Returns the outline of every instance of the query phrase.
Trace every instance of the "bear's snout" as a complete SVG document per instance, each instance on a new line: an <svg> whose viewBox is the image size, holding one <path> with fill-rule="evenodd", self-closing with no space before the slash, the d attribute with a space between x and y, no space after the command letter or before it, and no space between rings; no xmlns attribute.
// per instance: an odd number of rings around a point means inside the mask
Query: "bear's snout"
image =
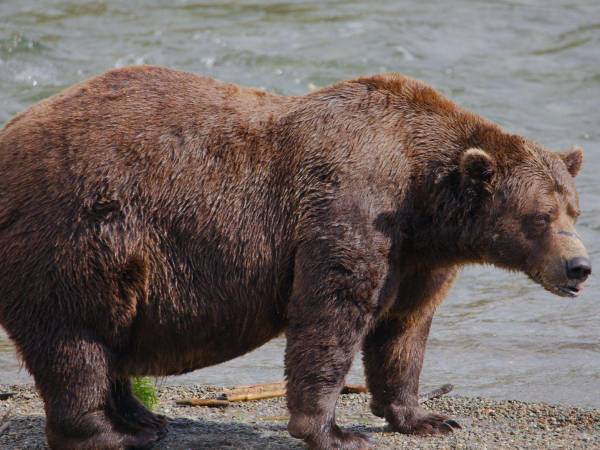
<svg viewBox="0 0 600 450"><path fill-rule="evenodd" d="M570 280L575 280L580 282L584 282L588 277L591 273L592 269L590 259L584 256L578 256L568 260L566 266L567 275Z"/></svg>

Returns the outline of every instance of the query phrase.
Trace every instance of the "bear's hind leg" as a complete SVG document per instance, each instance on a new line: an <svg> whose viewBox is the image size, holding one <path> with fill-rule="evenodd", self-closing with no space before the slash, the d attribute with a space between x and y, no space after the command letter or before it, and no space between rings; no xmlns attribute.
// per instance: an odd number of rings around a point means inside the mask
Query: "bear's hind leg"
<svg viewBox="0 0 600 450"><path fill-rule="evenodd" d="M155 414L148 410L133 394L130 380L126 378L111 381L111 410L110 414L113 419L127 429L135 432L147 430L156 431L161 439L166 434L167 430L168 421L165 416Z"/></svg>
<svg viewBox="0 0 600 450"><path fill-rule="evenodd" d="M76 449L114 449L147 447L159 438L157 432L148 430L137 432L122 430L109 417L111 353L106 347L91 335L65 335L45 341L43 345L28 345L20 348L29 369L35 379L37 387L44 401L47 421L46 432L50 448L63 450Z"/></svg>

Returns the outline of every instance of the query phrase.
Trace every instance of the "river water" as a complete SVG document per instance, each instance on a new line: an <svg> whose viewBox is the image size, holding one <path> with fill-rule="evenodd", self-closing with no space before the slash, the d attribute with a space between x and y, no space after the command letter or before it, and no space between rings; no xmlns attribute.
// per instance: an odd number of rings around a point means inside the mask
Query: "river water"
<svg viewBox="0 0 600 450"><path fill-rule="evenodd" d="M595 0L397 1L216 1L100 1L6 0L0 2L0 124L29 105L76 82L113 67L144 63L165 65L283 94L301 94L341 79L385 71L397 71L427 81L467 108L494 120L511 131L522 133L556 150L578 143L586 149L584 170L577 180L583 212L579 228L593 259L600 265L600 18L600 2ZM600 407L600 277L591 277L587 290L576 300L557 299L522 276L487 267L468 267L434 319L422 380L424 388L451 381L459 394L542 401ZM278 339L248 355L219 366L168 379L161 382L238 384L282 379L283 339ZM0 384L31 381L25 370L21 370L6 336L0 330ZM348 377L353 381L363 381L360 363L356 363Z"/></svg>

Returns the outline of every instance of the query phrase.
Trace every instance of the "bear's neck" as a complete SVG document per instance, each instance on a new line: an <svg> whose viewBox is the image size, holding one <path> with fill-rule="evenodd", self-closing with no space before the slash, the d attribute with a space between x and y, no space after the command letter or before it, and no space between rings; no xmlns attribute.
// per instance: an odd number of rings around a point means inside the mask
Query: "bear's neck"
<svg viewBox="0 0 600 450"><path fill-rule="evenodd" d="M479 213L476 199L461 189L459 167L460 156L467 148L478 147L489 150L502 147L502 140L508 136L496 125L455 105L438 94L431 94L428 104L416 104L405 101L400 94L385 90L371 89L360 83L346 83L316 93L303 98L284 120L286 147L291 144L310 160L324 160L344 173L342 180L349 178L347 190L367 189L378 197L393 199L389 204L382 200L380 207L389 206L396 211L392 220L401 250L412 254L417 259L441 265L468 263L478 259L476 238L482 234L474 229L474 216Z"/></svg>
<svg viewBox="0 0 600 450"><path fill-rule="evenodd" d="M429 138L421 124L407 124L407 132L413 144L405 150L411 170L409 194L400 208L405 208L407 220L401 225L406 238L403 242L403 248L413 255L416 260L421 259L429 266L439 265L446 266L482 261L480 238L485 232L480 229L487 216L486 201L487 197L480 192L463 185L461 181L460 162L463 153L467 148L497 149L500 141L508 136L497 126L472 114L459 117L460 123L444 123L441 117L439 125L444 132Z"/></svg>

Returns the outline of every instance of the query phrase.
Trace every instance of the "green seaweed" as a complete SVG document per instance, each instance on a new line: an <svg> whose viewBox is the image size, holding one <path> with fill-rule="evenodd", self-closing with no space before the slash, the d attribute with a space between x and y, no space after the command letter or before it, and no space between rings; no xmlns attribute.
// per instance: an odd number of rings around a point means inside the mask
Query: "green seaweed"
<svg viewBox="0 0 600 450"><path fill-rule="evenodd" d="M132 391L136 398L150 410L154 409L158 402L158 398L156 388L154 383L151 378L145 377L134 377L131 379Z"/></svg>

